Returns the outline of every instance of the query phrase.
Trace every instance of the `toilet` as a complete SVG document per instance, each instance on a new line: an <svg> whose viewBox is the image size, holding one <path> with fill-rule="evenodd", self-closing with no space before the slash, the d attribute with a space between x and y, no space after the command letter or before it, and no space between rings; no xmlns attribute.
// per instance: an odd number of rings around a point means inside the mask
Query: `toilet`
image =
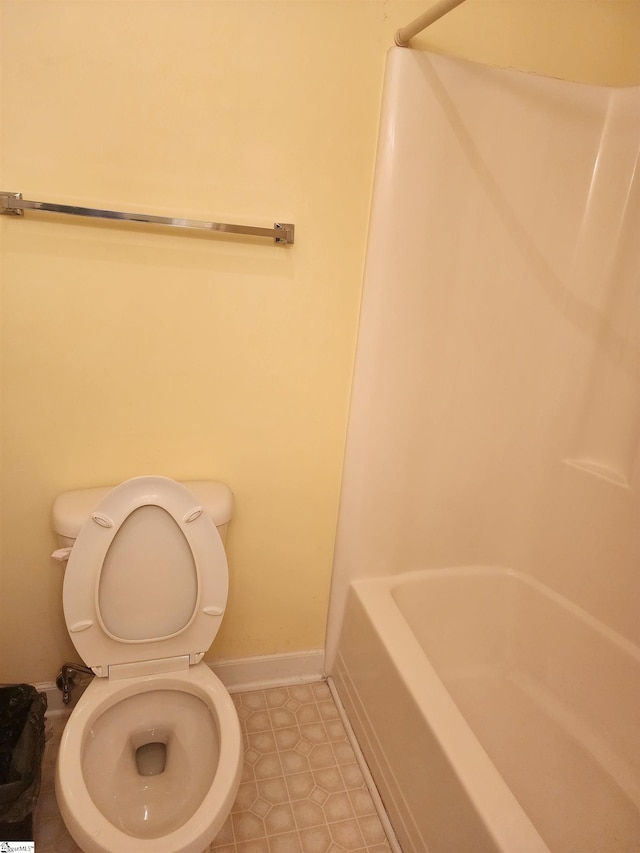
<svg viewBox="0 0 640 853"><path fill-rule="evenodd" d="M63 606L66 625L81 659L96 675L78 701L64 729L57 760L55 786L60 812L70 833L84 853L202 853L220 831L238 792L242 760L242 739L236 710L225 687L202 659L219 629L227 600L228 572L223 540L232 509L232 497L227 485L210 481L177 482L165 477L147 476L129 480L115 487L65 492L54 501L53 524L63 548L53 556L68 558L64 579Z"/></svg>

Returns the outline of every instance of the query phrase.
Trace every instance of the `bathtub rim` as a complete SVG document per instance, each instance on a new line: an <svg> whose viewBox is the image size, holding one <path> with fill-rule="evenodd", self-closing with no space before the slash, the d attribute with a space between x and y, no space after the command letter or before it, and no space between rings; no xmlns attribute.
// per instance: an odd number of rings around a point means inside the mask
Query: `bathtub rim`
<svg viewBox="0 0 640 853"><path fill-rule="evenodd" d="M550 587L527 574L503 565L472 565L418 569L390 575L355 579L351 581L348 595L355 597L367 616L372 629L382 644L403 685L438 743L487 832L501 850L549 851L549 848L461 712L405 616L394 592L403 585L453 578L494 578L514 581L561 608L635 664L640 663L640 649L632 642ZM343 658L338 643L338 659ZM523 835L526 829L526 845Z"/></svg>
<svg viewBox="0 0 640 853"><path fill-rule="evenodd" d="M595 617L586 610L549 586L528 574L512 568L498 565L478 564L470 565L408 570L397 574L365 578L354 578L349 585L359 589L378 586L388 591L396 607L402 612L393 595L395 589L411 581L445 577L498 576L515 579L552 600L617 647L623 653L630 656L640 664L640 647Z"/></svg>
<svg viewBox="0 0 640 853"><path fill-rule="evenodd" d="M352 580L350 594L356 594L405 687L448 760L459 782L488 834L500 850L518 850L523 853L551 853L550 849L499 772L486 750L476 737L416 638L392 594L392 588L411 578L455 572L465 574L478 569L496 572L496 567L483 566L446 569L427 569L402 573L398 575ZM506 569L497 569L502 573L513 573Z"/></svg>

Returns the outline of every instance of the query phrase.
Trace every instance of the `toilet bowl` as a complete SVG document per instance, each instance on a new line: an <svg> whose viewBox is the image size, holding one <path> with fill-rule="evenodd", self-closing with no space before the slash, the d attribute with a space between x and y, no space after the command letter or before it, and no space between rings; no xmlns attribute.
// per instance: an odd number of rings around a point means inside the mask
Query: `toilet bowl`
<svg viewBox="0 0 640 853"><path fill-rule="evenodd" d="M228 692L204 662L181 672L118 680L95 679L80 698L64 730L57 761L55 787L60 812L68 830L84 853L201 853L219 832L231 809L238 788L242 745L236 712ZM136 763L136 750L160 736L167 747L163 771L150 775L141 774Z"/></svg>
<svg viewBox="0 0 640 853"><path fill-rule="evenodd" d="M54 526L64 541L73 542L65 574L63 601L66 625L79 653L96 675L80 698L65 727L58 754L55 785L60 812L72 837L85 853L201 853L219 832L231 809L239 784L243 746L237 714L229 693L202 659L217 631L226 605L228 581L226 558L216 523L223 527L230 516L230 493L218 484L199 482L192 490L167 478L142 476L109 490L66 493L54 505ZM77 533L78 518L89 515Z"/></svg>

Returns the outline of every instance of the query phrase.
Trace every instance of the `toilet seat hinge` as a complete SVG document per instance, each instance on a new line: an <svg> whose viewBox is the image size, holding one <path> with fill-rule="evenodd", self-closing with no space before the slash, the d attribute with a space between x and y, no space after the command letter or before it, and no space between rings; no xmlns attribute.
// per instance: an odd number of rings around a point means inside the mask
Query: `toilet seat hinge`
<svg viewBox="0 0 640 853"><path fill-rule="evenodd" d="M109 678L114 680L147 675L152 675L184 670L189 668L189 655L184 655L173 657L153 660L139 661L129 663L109 665Z"/></svg>

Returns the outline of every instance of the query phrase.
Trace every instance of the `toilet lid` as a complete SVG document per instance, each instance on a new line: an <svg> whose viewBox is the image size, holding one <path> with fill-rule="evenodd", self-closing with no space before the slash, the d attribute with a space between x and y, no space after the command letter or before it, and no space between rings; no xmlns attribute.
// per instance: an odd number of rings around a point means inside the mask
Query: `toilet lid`
<svg viewBox="0 0 640 853"><path fill-rule="evenodd" d="M91 517L82 527L69 557L63 585L63 606L66 624L75 647L85 662L98 675L114 677L177 669L199 661L211 644L220 626L228 594L228 571L225 550L214 522L193 494L184 486L166 477L136 477L112 489L97 505Z"/></svg>

